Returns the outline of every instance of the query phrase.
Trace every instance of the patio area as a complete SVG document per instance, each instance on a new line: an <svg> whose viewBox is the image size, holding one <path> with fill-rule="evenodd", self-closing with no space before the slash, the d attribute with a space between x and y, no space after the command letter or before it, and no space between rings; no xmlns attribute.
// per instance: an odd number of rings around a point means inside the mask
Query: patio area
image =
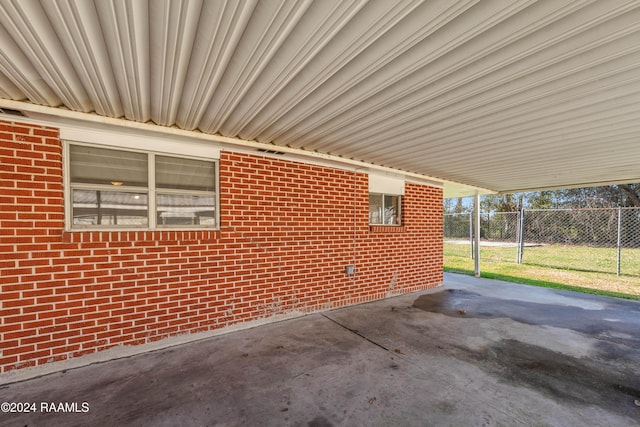
<svg viewBox="0 0 640 427"><path fill-rule="evenodd" d="M278 426L392 426L456 425L475 426L512 425L551 425L630 426L640 421L640 303L636 302L447 274L444 286L430 291L403 295L376 302L296 318L129 357L66 370L16 382L8 382L12 374L6 374L0 389L0 402L13 402L13 408L3 404L0 426L30 425L234 426L245 425Z"/></svg>

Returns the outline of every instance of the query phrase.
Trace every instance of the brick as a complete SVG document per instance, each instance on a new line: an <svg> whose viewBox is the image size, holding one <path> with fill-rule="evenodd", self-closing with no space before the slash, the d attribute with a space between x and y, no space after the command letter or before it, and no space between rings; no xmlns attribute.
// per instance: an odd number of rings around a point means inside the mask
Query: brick
<svg viewBox="0 0 640 427"><path fill-rule="evenodd" d="M406 184L404 227L382 227L373 231L368 224L368 186L365 174L252 155L223 151L219 162L221 231L174 230L150 231L64 232L61 143L56 129L0 122L0 175L12 185L0 196L0 240L2 287L9 307L2 306L0 333L10 333L37 344L47 345L37 337L51 335L51 344L45 348L28 346L0 359L0 368L4 371L22 360L25 366L75 354L88 354L118 343L134 344L163 338L169 335L211 329L264 316L267 305L308 312L385 297L392 277L400 293L438 285L442 279L442 190L410 183ZM357 209L357 244L356 277L346 278L343 272L344 265L353 264L353 208ZM8 127L23 133L25 138L15 139Z"/></svg>

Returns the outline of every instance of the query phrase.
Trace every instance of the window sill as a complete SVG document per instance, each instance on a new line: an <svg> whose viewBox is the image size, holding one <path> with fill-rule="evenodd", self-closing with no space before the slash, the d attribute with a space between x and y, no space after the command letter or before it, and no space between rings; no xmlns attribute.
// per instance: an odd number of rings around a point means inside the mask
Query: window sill
<svg viewBox="0 0 640 427"><path fill-rule="evenodd" d="M405 231L405 226L401 225L400 226L386 225L370 225L370 232L375 233L401 233Z"/></svg>
<svg viewBox="0 0 640 427"><path fill-rule="evenodd" d="M201 229L183 230L172 230L168 229L156 230L89 230L85 229L68 231L64 231L62 235L62 241L70 243L105 242L121 242L130 241L135 242L154 241L189 241L212 242L216 241L220 239L220 229Z"/></svg>

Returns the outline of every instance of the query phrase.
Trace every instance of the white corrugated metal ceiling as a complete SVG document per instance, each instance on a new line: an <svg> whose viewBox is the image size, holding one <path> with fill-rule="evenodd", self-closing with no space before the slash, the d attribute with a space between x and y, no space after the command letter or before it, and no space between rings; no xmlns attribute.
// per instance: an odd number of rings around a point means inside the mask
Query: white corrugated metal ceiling
<svg viewBox="0 0 640 427"><path fill-rule="evenodd" d="M640 2L616 0L588 1L472 0L268 1L131 0L125 1L0 0L0 107L62 114L69 111L122 119L329 154L500 192L640 180ZM447 185L447 196L461 194L455 185Z"/></svg>

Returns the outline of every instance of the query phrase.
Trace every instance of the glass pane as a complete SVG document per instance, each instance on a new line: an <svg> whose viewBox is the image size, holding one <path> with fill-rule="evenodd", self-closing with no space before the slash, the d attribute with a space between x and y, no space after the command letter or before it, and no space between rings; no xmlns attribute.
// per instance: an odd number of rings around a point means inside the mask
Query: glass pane
<svg viewBox="0 0 640 427"><path fill-rule="evenodd" d="M160 156L156 156L156 188L163 188L206 191L215 191L215 163L212 161L208 161Z"/></svg>
<svg viewBox="0 0 640 427"><path fill-rule="evenodd" d="M70 145L70 174L72 183L104 184L118 186L122 185L131 186L147 187L148 177L148 158L147 154L100 148Z"/></svg>
<svg viewBox="0 0 640 427"><path fill-rule="evenodd" d="M394 196L384 195L384 224L389 225L400 225L400 196Z"/></svg>
<svg viewBox="0 0 640 427"><path fill-rule="evenodd" d="M148 197L146 193L119 192L94 190L85 190L73 189L73 225L80 226L90 226L107 225L129 227L147 226L148 222L147 207Z"/></svg>
<svg viewBox="0 0 640 427"><path fill-rule="evenodd" d="M369 224L382 224L383 217L382 219L383 196L380 194L369 194Z"/></svg>
<svg viewBox="0 0 640 427"><path fill-rule="evenodd" d="M181 195L183 194L157 194L156 198L158 219L157 220L158 226L189 225L216 226L215 215L215 196Z"/></svg>

